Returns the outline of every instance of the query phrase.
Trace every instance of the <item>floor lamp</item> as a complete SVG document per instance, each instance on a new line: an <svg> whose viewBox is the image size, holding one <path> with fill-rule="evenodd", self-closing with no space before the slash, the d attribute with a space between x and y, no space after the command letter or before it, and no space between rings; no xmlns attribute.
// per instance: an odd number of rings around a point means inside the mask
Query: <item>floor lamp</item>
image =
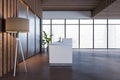
<svg viewBox="0 0 120 80"><path fill-rule="evenodd" d="M18 47L19 45L20 49L21 53L24 66L25 70L26 73L27 71L25 60L23 51L20 39L18 38L18 33L21 32L29 32L29 20L24 18L7 18L6 21L6 32L15 33L17 34L16 37L16 45L15 54L14 67L14 71L13 75L15 78L16 72L16 67L17 63L16 65L17 61L17 57Z"/></svg>

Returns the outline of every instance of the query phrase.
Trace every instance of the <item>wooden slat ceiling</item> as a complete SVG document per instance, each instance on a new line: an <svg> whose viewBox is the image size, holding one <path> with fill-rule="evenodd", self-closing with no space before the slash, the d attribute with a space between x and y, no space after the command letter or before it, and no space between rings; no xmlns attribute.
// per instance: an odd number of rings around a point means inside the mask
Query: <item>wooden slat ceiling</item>
<svg viewBox="0 0 120 80"><path fill-rule="evenodd" d="M93 13L91 14L93 18L120 18L120 0L42 0L42 7L43 11L90 11Z"/></svg>
<svg viewBox="0 0 120 80"><path fill-rule="evenodd" d="M93 17L96 18L120 18L120 0L117 0L110 5L97 14Z"/></svg>
<svg viewBox="0 0 120 80"><path fill-rule="evenodd" d="M79 11L77 10L82 11L80 10L86 11L90 11L94 9L102 0L43 0L42 5L44 11L48 11L52 10L57 11L55 10L60 11L60 10L65 11L63 10L68 11L68 10L71 11L77 11L75 10Z"/></svg>

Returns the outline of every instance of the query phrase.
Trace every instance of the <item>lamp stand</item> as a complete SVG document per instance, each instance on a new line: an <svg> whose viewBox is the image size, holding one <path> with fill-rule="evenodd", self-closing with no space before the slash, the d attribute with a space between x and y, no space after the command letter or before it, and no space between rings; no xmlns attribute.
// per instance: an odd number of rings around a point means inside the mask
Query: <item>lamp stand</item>
<svg viewBox="0 0 120 80"><path fill-rule="evenodd" d="M19 38L16 38L16 44L15 57L14 67L14 71L13 75L15 78L16 72L16 67L17 63L16 65L17 61L17 57L18 45L19 45L21 53L24 66L25 70L26 73L27 71L25 60L22 47L21 42Z"/></svg>

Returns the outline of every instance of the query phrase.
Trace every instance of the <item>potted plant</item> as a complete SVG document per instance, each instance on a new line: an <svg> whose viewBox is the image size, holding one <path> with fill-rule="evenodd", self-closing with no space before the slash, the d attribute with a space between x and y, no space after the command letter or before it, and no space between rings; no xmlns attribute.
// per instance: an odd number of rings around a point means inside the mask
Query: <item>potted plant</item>
<svg viewBox="0 0 120 80"><path fill-rule="evenodd" d="M45 31L43 31L42 40L42 45L45 50L45 45L48 53L49 48L49 44L51 41L51 36L48 36Z"/></svg>

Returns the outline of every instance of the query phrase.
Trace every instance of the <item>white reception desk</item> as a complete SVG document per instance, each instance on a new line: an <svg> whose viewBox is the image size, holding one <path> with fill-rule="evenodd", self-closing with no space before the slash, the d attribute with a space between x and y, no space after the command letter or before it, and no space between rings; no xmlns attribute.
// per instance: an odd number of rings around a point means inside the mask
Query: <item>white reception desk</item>
<svg viewBox="0 0 120 80"><path fill-rule="evenodd" d="M62 42L55 42L49 45L49 61L50 65L57 66L68 66L72 64L72 39L63 39Z"/></svg>

